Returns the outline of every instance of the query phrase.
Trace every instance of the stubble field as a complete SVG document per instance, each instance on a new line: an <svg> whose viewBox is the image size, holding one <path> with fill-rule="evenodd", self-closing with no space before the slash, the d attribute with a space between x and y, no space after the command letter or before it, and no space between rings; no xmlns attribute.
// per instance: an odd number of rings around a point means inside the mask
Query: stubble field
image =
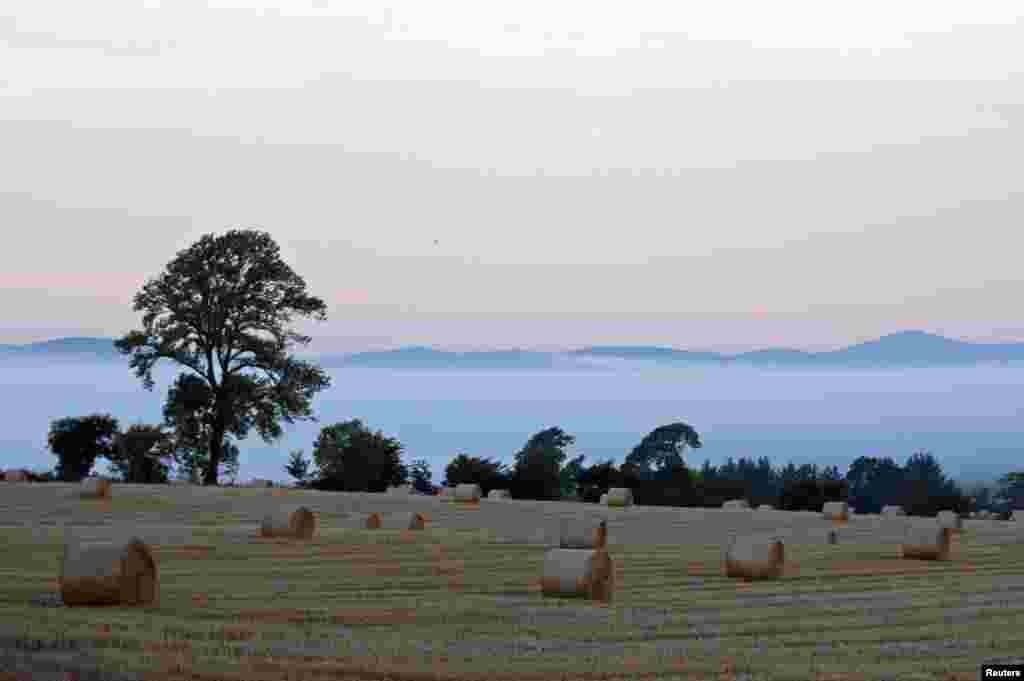
<svg viewBox="0 0 1024 681"><path fill-rule="evenodd" d="M265 679L601 679L626 678L788 680L975 679L981 662L1018 659L1024 649L1024 523L966 520L948 562L909 561L898 557L905 522L935 522L856 516L838 529L839 544L829 545L824 538L833 525L818 514L639 507L616 509L572 503L483 500L477 507L432 498L278 490L116 485L111 500L79 500L76 485L7 483L0 488L0 669L12 673L103 670L102 679L169 679L261 681ZM63 542L70 538L140 537L155 550L161 580L159 604L144 608L60 608L56 580ZM544 553L556 541L560 515L607 516L616 587L610 604L541 596L539 585ZM747 583L722 577L722 547L733 533L778 532L786 542L787 569L779 580ZM318 514L318 533L311 542L258 538L259 522L267 512L304 505ZM417 510L429 519L423 532L356 529L356 514L374 511L386 514Z"/></svg>

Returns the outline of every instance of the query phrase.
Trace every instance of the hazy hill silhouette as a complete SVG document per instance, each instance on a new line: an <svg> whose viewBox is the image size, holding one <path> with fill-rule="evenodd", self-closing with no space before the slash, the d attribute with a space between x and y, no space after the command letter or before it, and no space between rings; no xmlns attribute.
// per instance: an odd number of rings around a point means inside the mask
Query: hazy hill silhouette
<svg viewBox="0 0 1024 681"><path fill-rule="evenodd" d="M730 365L837 368L946 366L988 364L1006 364L1024 361L1024 343L978 344L951 339L921 331L912 330L892 334L834 351L813 352L784 348L770 348L732 355L706 351L696 351L654 346L595 346L561 352L546 352L515 349L490 351L455 352L420 346L414 346L392 350L349 354L326 353L318 355L302 352L298 355L314 358L324 367L363 367L453 369L530 369L585 368L599 366L594 360L638 360L675 365ZM0 358L13 359L127 361L114 348L112 338L70 337L22 345L0 345Z"/></svg>

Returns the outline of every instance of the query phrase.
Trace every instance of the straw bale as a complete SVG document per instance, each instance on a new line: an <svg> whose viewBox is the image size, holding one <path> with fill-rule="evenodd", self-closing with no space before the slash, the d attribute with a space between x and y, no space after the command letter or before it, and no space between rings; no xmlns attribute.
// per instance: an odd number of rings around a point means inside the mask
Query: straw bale
<svg viewBox="0 0 1024 681"><path fill-rule="evenodd" d="M605 504L610 507L625 507L632 506L634 502L631 488L611 488L606 496Z"/></svg>
<svg viewBox="0 0 1024 681"><path fill-rule="evenodd" d="M950 556L951 537L953 530L947 527L923 526L909 525L901 547L901 556L906 559L933 560L948 560Z"/></svg>
<svg viewBox="0 0 1024 681"><path fill-rule="evenodd" d="M112 484L110 480L99 478L86 478L81 481L81 497L86 498L110 498L111 494Z"/></svg>
<svg viewBox="0 0 1024 681"><path fill-rule="evenodd" d="M383 518L381 514L376 512L362 513L360 512L344 513L336 522L339 527L350 529L379 529L383 527Z"/></svg>
<svg viewBox="0 0 1024 681"><path fill-rule="evenodd" d="M825 519L837 522L844 522L849 520L849 508L847 502L838 501L840 502L827 502L824 504L822 514Z"/></svg>
<svg viewBox="0 0 1024 681"><path fill-rule="evenodd" d="M506 499L510 498L510 494L509 490L505 489L493 489L488 492L487 499Z"/></svg>
<svg viewBox="0 0 1024 681"><path fill-rule="evenodd" d="M961 531L963 527L961 515L951 510L943 510L938 513L936 517L938 523L940 527L948 527L957 532Z"/></svg>
<svg viewBox="0 0 1024 681"><path fill-rule="evenodd" d="M567 597L580 597L601 602L610 600L614 590L614 564L606 550L556 548L548 550L545 555L540 587L544 596Z"/></svg>
<svg viewBox="0 0 1024 681"><path fill-rule="evenodd" d="M901 516L905 516L905 513L902 507L893 505L887 505L882 507L881 511L881 515L890 517Z"/></svg>
<svg viewBox="0 0 1024 681"><path fill-rule="evenodd" d="M414 530L424 530L426 524L425 517L421 514L417 512L401 512L383 517L383 527L387 529Z"/></svg>
<svg viewBox="0 0 1024 681"><path fill-rule="evenodd" d="M125 541L71 541L65 544L59 575L60 592L64 604L68 606L134 605L152 605L158 601L159 579L156 563L151 549L140 539L133 537Z"/></svg>
<svg viewBox="0 0 1024 681"><path fill-rule="evenodd" d="M749 510L749 503L744 499L735 499L726 501L723 503L722 508L726 510Z"/></svg>
<svg viewBox="0 0 1024 681"><path fill-rule="evenodd" d="M265 516L261 526L261 537L285 537L303 539L311 539L316 530L316 517L311 510L305 507L300 507L289 513L281 511Z"/></svg>
<svg viewBox="0 0 1024 681"><path fill-rule="evenodd" d="M482 491L479 485L475 484L460 484L455 487L453 496L455 501L473 503L478 503L482 495Z"/></svg>
<svg viewBox="0 0 1024 681"><path fill-rule="evenodd" d="M560 522L560 532L559 547L567 549L603 549L607 547L607 523L605 519L598 520L579 517L577 518L562 518Z"/></svg>
<svg viewBox="0 0 1024 681"><path fill-rule="evenodd" d="M784 568L785 557L784 544L780 538L757 535L748 535L734 538L725 551L724 561L725 575L731 578L742 578L746 580L761 579L774 579L780 577Z"/></svg>

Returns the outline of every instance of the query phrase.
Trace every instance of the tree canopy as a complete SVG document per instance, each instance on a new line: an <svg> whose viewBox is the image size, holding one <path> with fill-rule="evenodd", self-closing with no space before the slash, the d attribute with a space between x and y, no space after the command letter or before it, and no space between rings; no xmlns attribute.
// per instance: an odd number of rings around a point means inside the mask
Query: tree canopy
<svg viewBox="0 0 1024 681"><path fill-rule="evenodd" d="M310 475L310 461L305 458L302 450L295 450L290 453L288 464L284 468L287 473L296 480L299 486L303 486L309 481Z"/></svg>
<svg viewBox="0 0 1024 681"><path fill-rule="evenodd" d="M322 428L314 444L313 459L318 471L318 477L312 484L316 488L349 491L384 491L388 486L405 484L408 478L408 470L401 460L403 447L397 439L385 437L381 431L372 432L357 418Z"/></svg>
<svg viewBox="0 0 1024 681"><path fill-rule="evenodd" d="M55 471L56 477L62 481L77 482L88 476L98 456L109 458L115 454L115 443L119 430L118 420L111 415L99 413L81 417L67 417L52 421L48 437L48 446L59 459Z"/></svg>
<svg viewBox="0 0 1024 681"><path fill-rule="evenodd" d="M566 433L560 427L553 427L538 432L531 437L520 451L516 453L513 475L517 482L516 489L524 491L530 498L547 499L555 499L560 497L563 484L560 470L568 455L565 449L575 443L575 437Z"/></svg>
<svg viewBox="0 0 1024 681"><path fill-rule="evenodd" d="M502 476L507 472L505 465L490 459L486 457L482 458L460 453L451 460L445 470L446 482L448 486L471 483L479 484L483 487L490 487L494 480Z"/></svg>
<svg viewBox="0 0 1024 681"><path fill-rule="evenodd" d="M128 430L115 436L114 449L108 456L112 464L112 468L125 482L151 484L168 482L169 473L169 463L172 457L173 438L159 426L138 423L130 426Z"/></svg>
<svg viewBox="0 0 1024 681"><path fill-rule="evenodd" d="M699 435L691 426L682 421L654 428L626 457L624 462L636 465L642 475L650 475L659 470L665 471L685 465L683 454L686 447L697 448L703 447Z"/></svg>
<svg viewBox="0 0 1024 681"><path fill-rule="evenodd" d="M311 339L287 328L294 316L326 319L326 306L321 299L306 294L306 283L281 259L279 247L267 232L234 228L221 236L207 235L177 255L159 276L148 281L134 297L133 310L143 313L143 330L132 330L114 343L120 352L131 357L130 365L148 391L153 389L152 368L160 359L168 359L192 373L181 373L168 395L166 412L177 431L205 441L206 459L202 464L203 484L216 485L229 434L243 440L253 427L268 444L283 435L279 421L313 420L311 402L316 393L331 385L328 375L319 367L287 354L294 345L306 345Z"/></svg>

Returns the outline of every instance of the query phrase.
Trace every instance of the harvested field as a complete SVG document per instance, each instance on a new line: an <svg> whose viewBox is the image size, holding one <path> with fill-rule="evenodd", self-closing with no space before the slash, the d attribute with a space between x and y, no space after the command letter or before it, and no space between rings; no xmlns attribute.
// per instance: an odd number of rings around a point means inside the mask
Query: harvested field
<svg viewBox="0 0 1024 681"><path fill-rule="evenodd" d="M899 557L908 522L935 525L935 519L852 515L834 546L821 540L833 525L818 514L628 507L611 512L597 505L509 500L468 510L430 497L289 491L284 499L256 489L118 485L111 500L85 504L71 485L7 483L0 504L0 538L9 548L0 570L0 669L44 674L102 669L108 678L229 679L332 678L487 679L601 678L601 674L661 678L738 678L803 681L828 678L969 679L983 660L1014 659L1024 645L1024 523L965 520L947 561L904 560ZM153 607L64 608L53 598L63 545L68 538L102 540L113 534L137 536L151 548L160 572L160 597ZM562 517L607 517L608 551L614 562L614 598L608 603L542 596L540 579L547 550L558 545ZM777 579L746 583L722 575L722 547L729 536L767 532L785 541L785 569ZM261 519L277 508L307 507L317 515L317 533L307 542L259 538ZM423 530L364 529L341 521L362 513L399 514L415 511L430 519Z"/></svg>

